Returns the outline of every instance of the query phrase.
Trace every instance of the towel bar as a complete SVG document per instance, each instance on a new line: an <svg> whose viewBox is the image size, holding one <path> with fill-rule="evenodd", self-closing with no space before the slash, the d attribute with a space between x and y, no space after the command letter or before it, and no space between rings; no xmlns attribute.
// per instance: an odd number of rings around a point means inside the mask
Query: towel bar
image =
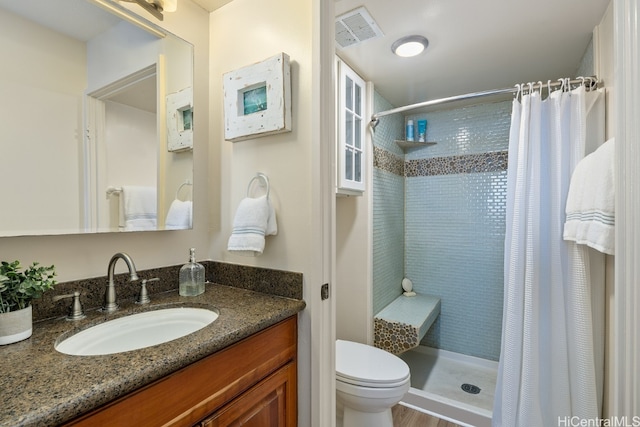
<svg viewBox="0 0 640 427"><path fill-rule="evenodd" d="M110 186L106 188L106 195L107 199L108 199L110 195L114 194L118 194L118 195L122 193L122 187L118 187Z"/></svg>
<svg viewBox="0 0 640 427"><path fill-rule="evenodd" d="M251 187L254 181L258 179L262 179L266 185L266 198L269 199L270 187L269 179L268 178L265 174L261 173L257 173L250 181L247 188L247 197L250 197L250 193Z"/></svg>

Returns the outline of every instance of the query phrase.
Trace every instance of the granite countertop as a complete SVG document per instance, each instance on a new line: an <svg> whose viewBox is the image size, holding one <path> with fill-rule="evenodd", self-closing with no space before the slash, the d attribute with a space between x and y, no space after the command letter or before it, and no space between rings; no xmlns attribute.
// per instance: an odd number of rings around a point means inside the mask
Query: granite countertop
<svg viewBox="0 0 640 427"><path fill-rule="evenodd" d="M151 296L151 304L142 307L131 302L119 302L120 309L112 314L105 314L96 310L88 311L86 319L73 322L58 318L34 323L33 335L25 341L0 347L0 357L5 373L0 378L0 388L2 392L2 408L0 412L0 426L54 426L69 420L165 376L303 310L305 306L304 301L276 296L230 286L207 283L205 293L196 297L179 297L177 290ZM70 335L74 330L80 330L101 322L136 312L182 305L214 308L220 313L217 320L199 331L167 343L129 352L100 356L70 356L57 352L54 348L55 341L61 334Z"/></svg>

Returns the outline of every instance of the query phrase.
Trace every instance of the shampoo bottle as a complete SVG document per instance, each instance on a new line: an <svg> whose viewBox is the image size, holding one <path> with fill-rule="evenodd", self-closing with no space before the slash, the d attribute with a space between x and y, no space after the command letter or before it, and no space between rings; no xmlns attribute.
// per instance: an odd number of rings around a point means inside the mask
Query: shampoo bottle
<svg viewBox="0 0 640 427"><path fill-rule="evenodd" d="M182 266L179 272L179 295L184 296L196 296L202 294L205 289L205 268L195 260L195 248L190 248L190 258L188 263Z"/></svg>
<svg viewBox="0 0 640 427"><path fill-rule="evenodd" d="M421 142L426 142L426 134L427 120L419 120L417 121L418 135L418 141Z"/></svg>
<svg viewBox="0 0 640 427"><path fill-rule="evenodd" d="M414 141L414 124L413 120L408 120L406 126L406 141Z"/></svg>

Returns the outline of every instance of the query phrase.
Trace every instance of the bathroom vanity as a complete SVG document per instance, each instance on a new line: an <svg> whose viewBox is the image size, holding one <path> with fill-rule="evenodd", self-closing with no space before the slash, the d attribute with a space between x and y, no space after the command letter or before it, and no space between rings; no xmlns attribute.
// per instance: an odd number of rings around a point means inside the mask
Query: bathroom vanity
<svg viewBox="0 0 640 427"><path fill-rule="evenodd" d="M296 362L297 320L293 316L208 357L102 407L64 425L70 426L122 425L151 426L211 426L242 425L250 421L253 425L276 426L295 426L297 421L296 400Z"/></svg>
<svg viewBox="0 0 640 427"><path fill-rule="evenodd" d="M35 323L32 337L19 343L0 347L5 375L0 377L4 405L0 411L0 425L23 426L145 425L198 426L219 426L233 424L233 420L248 419L260 425L295 426L297 419L297 314L306 307L303 300L282 297L235 287L208 283L204 294L196 297L180 297L177 290L151 295L152 303L148 306L140 306L124 300L115 314L107 314L88 309L86 319L74 322L58 318ZM116 317L147 310L184 305L214 308L220 316L211 324L191 334L169 342L133 351L99 356L71 356L57 352L54 348L56 340L93 325Z"/></svg>

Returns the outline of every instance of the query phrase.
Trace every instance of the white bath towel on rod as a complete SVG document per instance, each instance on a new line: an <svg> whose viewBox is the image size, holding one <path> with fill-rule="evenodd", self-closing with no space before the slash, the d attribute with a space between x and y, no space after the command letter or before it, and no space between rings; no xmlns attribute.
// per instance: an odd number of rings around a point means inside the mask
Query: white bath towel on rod
<svg viewBox="0 0 640 427"><path fill-rule="evenodd" d="M269 197L270 189L269 181L266 175L259 173L250 181L247 190L247 196L240 203L235 214L232 233L228 242L228 251L247 256L256 256L263 253L265 245L265 236L273 235L277 235L277 227L276 214ZM266 194L260 197L254 198L250 197L252 183L258 179L263 180L266 186Z"/></svg>
<svg viewBox="0 0 640 427"><path fill-rule="evenodd" d="M122 186L122 197L123 199L121 204L125 223L124 231L155 230L157 225L157 192L155 187L135 186Z"/></svg>
<svg viewBox="0 0 640 427"><path fill-rule="evenodd" d="M610 139L592 153L581 160L576 167L571 179L566 206L566 221L564 227L564 240L574 241L579 244L584 244L609 255L614 255L615 245L615 200L614 167L615 141Z"/></svg>

